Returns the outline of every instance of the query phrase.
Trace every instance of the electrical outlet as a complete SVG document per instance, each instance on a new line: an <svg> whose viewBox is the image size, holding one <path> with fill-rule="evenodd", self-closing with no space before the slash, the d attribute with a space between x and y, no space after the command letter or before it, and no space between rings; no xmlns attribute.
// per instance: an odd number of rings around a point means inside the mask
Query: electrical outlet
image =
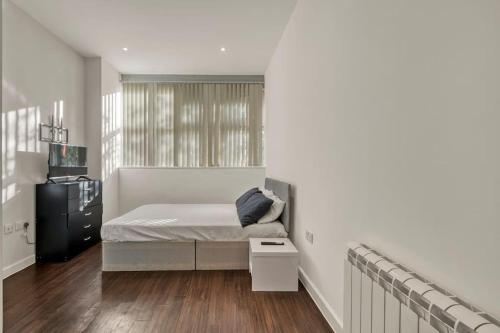
<svg viewBox="0 0 500 333"><path fill-rule="evenodd" d="M305 237L307 241L311 244L313 244L313 233L311 231L307 230L306 229Z"/></svg>
<svg viewBox="0 0 500 333"><path fill-rule="evenodd" d="M14 225L11 223L7 223L9 224L4 224L4 234L9 234L13 232L14 230Z"/></svg>
<svg viewBox="0 0 500 333"><path fill-rule="evenodd" d="M15 231L19 231L24 229L24 223L26 222L20 221L19 221L15 223Z"/></svg>

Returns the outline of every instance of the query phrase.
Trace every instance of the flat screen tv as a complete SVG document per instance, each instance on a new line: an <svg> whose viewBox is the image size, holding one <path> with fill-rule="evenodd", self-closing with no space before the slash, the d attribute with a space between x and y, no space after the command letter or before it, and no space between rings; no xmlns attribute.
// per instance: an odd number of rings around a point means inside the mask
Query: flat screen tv
<svg viewBox="0 0 500 333"><path fill-rule="evenodd" d="M49 146L49 178L80 176L87 175L87 147L50 143Z"/></svg>

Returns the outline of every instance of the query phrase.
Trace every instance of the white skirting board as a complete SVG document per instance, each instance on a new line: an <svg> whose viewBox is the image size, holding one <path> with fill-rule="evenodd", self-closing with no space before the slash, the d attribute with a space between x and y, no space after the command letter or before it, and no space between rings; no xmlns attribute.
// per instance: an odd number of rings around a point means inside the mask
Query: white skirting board
<svg viewBox="0 0 500 333"><path fill-rule="evenodd" d="M302 283L309 294L335 333L343 333L343 327L342 322L337 315L326 301L318 289L300 266L299 269L299 279Z"/></svg>
<svg viewBox="0 0 500 333"><path fill-rule="evenodd" d="M28 267L36 262L35 257L35 255L31 255L18 261L10 265L3 268L3 279L4 279Z"/></svg>

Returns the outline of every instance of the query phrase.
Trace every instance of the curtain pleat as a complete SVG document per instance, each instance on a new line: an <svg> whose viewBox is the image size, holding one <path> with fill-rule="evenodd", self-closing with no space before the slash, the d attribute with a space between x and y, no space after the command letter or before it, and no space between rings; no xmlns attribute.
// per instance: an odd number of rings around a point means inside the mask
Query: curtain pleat
<svg viewBox="0 0 500 333"><path fill-rule="evenodd" d="M262 120L263 98L263 84L213 84L181 83L177 84L161 83L124 83L123 88L123 165L128 166L195 167L210 167L214 166L231 167L259 166L263 164L262 151L263 127Z"/></svg>
<svg viewBox="0 0 500 333"><path fill-rule="evenodd" d="M148 139L145 134L148 133L147 125L148 109L147 88L146 84L136 83L125 84L123 88L123 161L124 165L133 166L141 166L148 165L147 150Z"/></svg>
<svg viewBox="0 0 500 333"><path fill-rule="evenodd" d="M152 111L155 120L153 121L154 134L151 140L155 149L151 152L154 156L154 166L170 167L174 166L173 153L173 146L172 148L174 134L173 130L173 102L174 90L172 86L162 85L156 85L155 102L155 107Z"/></svg>

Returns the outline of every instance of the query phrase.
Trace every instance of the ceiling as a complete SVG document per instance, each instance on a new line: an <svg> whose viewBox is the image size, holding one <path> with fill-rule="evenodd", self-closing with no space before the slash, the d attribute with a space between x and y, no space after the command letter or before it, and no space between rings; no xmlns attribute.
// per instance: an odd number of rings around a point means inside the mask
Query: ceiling
<svg viewBox="0 0 500 333"><path fill-rule="evenodd" d="M84 56L100 56L113 65L122 73L141 74L263 74L293 10L296 0L117 0L10 0ZM221 47L225 47L227 52L220 52ZM122 51L125 46L129 51Z"/></svg>

